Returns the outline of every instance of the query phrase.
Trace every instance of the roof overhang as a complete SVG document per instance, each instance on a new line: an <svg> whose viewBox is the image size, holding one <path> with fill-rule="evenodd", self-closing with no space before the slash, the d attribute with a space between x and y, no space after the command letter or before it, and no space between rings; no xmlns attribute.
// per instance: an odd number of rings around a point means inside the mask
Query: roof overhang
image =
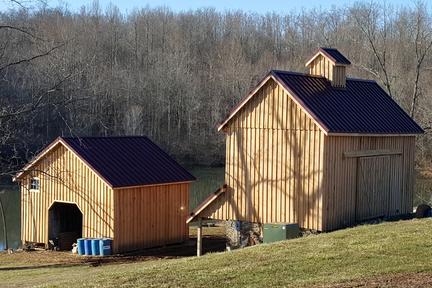
<svg viewBox="0 0 432 288"><path fill-rule="evenodd" d="M305 67L307 67L320 55L324 57L330 61L333 65L338 66L348 66L350 65L346 64L339 63L329 54L323 49L319 48L312 57L311 56L307 62L306 61Z"/></svg>
<svg viewBox="0 0 432 288"><path fill-rule="evenodd" d="M140 185L122 186L113 186L112 189L115 190L131 189L144 187L159 186L174 185L185 184L189 184L194 182L197 180L193 180L189 181L171 182L166 183L162 183L146 184Z"/></svg>
<svg viewBox="0 0 432 288"><path fill-rule="evenodd" d="M309 110L300 98L296 96L294 92L288 87L273 73L269 72L264 78L231 112L227 118L218 126L218 131L221 131L230 121L254 96L270 79L274 80L278 84L280 85L290 98L292 100L308 115L325 135L327 135L329 130L319 119L313 112Z"/></svg>
<svg viewBox="0 0 432 288"><path fill-rule="evenodd" d="M213 211L207 211L211 205L212 204L218 199L227 191L228 187L225 183L224 185L214 192L212 193L192 211L186 221L187 224L194 221L195 219L202 218L208 214L212 212Z"/></svg>

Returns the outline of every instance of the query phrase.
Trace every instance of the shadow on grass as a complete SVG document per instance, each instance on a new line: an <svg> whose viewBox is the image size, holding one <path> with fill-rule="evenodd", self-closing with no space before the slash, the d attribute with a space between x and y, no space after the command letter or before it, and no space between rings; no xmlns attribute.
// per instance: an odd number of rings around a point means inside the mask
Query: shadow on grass
<svg viewBox="0 0 432 288"><path fill-rule="evenodd" d="M60 263L56 264L52 264L40 265L34 266L36 265L31 266L27 266L9 267L0 267L0 271L13 271L28 270L41 269L50 268L48 269L57 268L68 268L76 266L84 265L86 263L81 263L67 264Z"/></svg>
<svg viewBox="0 0 432 288"><path fill-rule="evenodd" d="M0 272L5 271L18 271L42 269L69 268L78 266L97 267L102 265L134 263L139 262L164 259L172 259L196 256L196 238L192 237L187 241L179 244L173 244L164 246L145 249L137 251L133 251L117 255L107 256L84 256L72 257L69 262L67 257L57 261L58 263L51 263L41 264L41 258L33 257L27 259L26 264L30 263L30 265L22 266L18 266L0 267ZM226 240L224 237L214 236L207 236L206 234L203 238L203 254L208 253L225 251L226 247ZM52 255L52 259L57 259L59 252L51 251L41 251L43 258L51 257L49 256ZM31 265L32 262L36 265ZM27 252L19 252L23 253Z"/></svg>

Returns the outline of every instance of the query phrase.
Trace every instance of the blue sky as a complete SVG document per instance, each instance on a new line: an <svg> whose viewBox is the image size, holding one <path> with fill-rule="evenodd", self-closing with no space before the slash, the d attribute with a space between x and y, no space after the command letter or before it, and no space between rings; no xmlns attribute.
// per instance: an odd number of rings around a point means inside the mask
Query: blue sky
<svg viewBox="0 0 432 288"><path fill-rule="evenodd" d="M208 7L212 7L219 11L230 10L241 10L260 13L275 12L285 13L294 10L299 11L303 9L317 8L326 9L330 8L334 6L339 7L348 5L357 1L341 0L150 0L152 1L134 0L112 1L99 0L100 5L104 8L110 3L116 5L123 12L129 12L135 8L150 7L156 7L165 6L170 8L175 11L180 11ZM80 7L90 5L93 0L71 0L67 1L57 0L47 0L49 7L64 6L65 3L72 11L77 11ZM414 1L408 0L386 0L386 3L391 3L396 6L409 5L413 5ZM17 6L9 0L0 0L0 10L4 10L13 7ZM22 3L28 3L30 0L26 0Z"/></svg>

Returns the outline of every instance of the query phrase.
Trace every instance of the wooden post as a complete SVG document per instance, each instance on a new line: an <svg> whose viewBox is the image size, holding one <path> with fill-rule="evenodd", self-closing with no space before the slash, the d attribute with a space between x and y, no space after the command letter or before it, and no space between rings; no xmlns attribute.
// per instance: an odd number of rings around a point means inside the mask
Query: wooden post
<svg viewBox="0 0 432 288"><path fill-rule="evenodd" d="M202 255L202 217L198 218L197 236L197 255L198 257Z"/></svg>

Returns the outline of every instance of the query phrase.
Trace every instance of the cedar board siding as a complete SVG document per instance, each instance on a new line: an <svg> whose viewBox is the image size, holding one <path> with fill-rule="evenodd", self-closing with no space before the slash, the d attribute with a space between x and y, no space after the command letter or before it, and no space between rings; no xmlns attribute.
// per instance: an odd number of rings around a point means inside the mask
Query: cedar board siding
<svg viewBox="0 0 432 288"><path fill-rule="evenodd" d="M356 221L356 212L362 214L368 211L355 211L360 208L356 206L356 195L357 191L362 189L357 187L359 162L361 158L357 157L344 157L344 153L348 151L382 150L401 151L401 155L387 155L388 159L389 167L387 167L389 175L385 178L388 183L389 195L381 195L382 198L372 205L387 205L386 210L388 210L387 216L393 216L412 212L413 202L414 178L414 164L415 136L371 137L359 137L332 136L325 137L324 178L323 184L327 193L324 195L323 228L324 231L334 230L338 228L353 225ZM378 179L382 176L377 175Z"/></svg>
<svg viewBox="0 0 432 288"><path fill-rule="evenodd" d="M49 208L55 201L75 203L79 207L83 214L83 237L114 237L113 200L112 189L107 185L72 152L60 144L51 151L35 165L30 173L34 177L40 177L40 188L39 192L32 192L28 190L28 186L30 175L25 175L22 181L21 192L21 238L23 242L27 241L41 243L48 243L48 212Z"/></svg>
<svg viewBox="0 0 432 288"><path fill-rule="evenodd" d="M333 85L339 87L344 87L346 84L346 77L345 66L339 65L334 66L329 59L321 55L319 55L310 63L309 67L309 71L311 75L316 75L323 76L332 81Z"/></svg>
<svg viewBox="0 0 432 288"><path fill-rule="evenodd" d="M218 219L235 219L262 223L279 222L298 222L301 227L322 230L321 216L323 188L322 186L323 168L324 134L303 111L286 93L283 89L270 79L228 124L225 130L226 136L226 170L225 181L230 189L225 195L225 204L216 210L212 217Z"/></svg>
<svg viewBox="0 0 432 288"><path fill-rule="evenodd" d="M355 224L357 215L367 215L368 211L364 211L364 196L358 194L358 163L372 163L370 168L380 172L370 181L370 185L380 184L389 192L375 198L371 210L377 209L381 205L386 205L384 217L412 213L414 178L414 158L415 136L326 136L313 121L286 93L274 80L269 80L257 93L227 124L224 130L226 137L226 153L225 182L228 186L223 206L217 207L211 217L217 219L231 219L262 223L283 222L299 223L300 227L322 231L329 231ZM373 161L366 161L359 157L344 157L345 152L354 152L372 151L401 151L394 155L374 156L385 157L386 172L374 166ZM380 183L380 178L387 179L388 183Z"/></svg>
<svg viewBox="0 0 432 288"><path fill-rule="evenodd" d="M144 186L133 188L126 188L114 189L114 204L115 232L114 251L130 251L150 247L182 242L188 239L188 226L185 221L188 215L188 209L189 183L180 183L178 184L172 184L152 186Z"/></svg>
<svg viewBox="0 0 432 288"><path fill-rule="evenodd" d="M322 56L323 55L318 55L309 65L309 73L312 75L316 75L323 76L330 80L331 82L333 79L333 70L334 66L332 62L327 58Z"/></svg>

